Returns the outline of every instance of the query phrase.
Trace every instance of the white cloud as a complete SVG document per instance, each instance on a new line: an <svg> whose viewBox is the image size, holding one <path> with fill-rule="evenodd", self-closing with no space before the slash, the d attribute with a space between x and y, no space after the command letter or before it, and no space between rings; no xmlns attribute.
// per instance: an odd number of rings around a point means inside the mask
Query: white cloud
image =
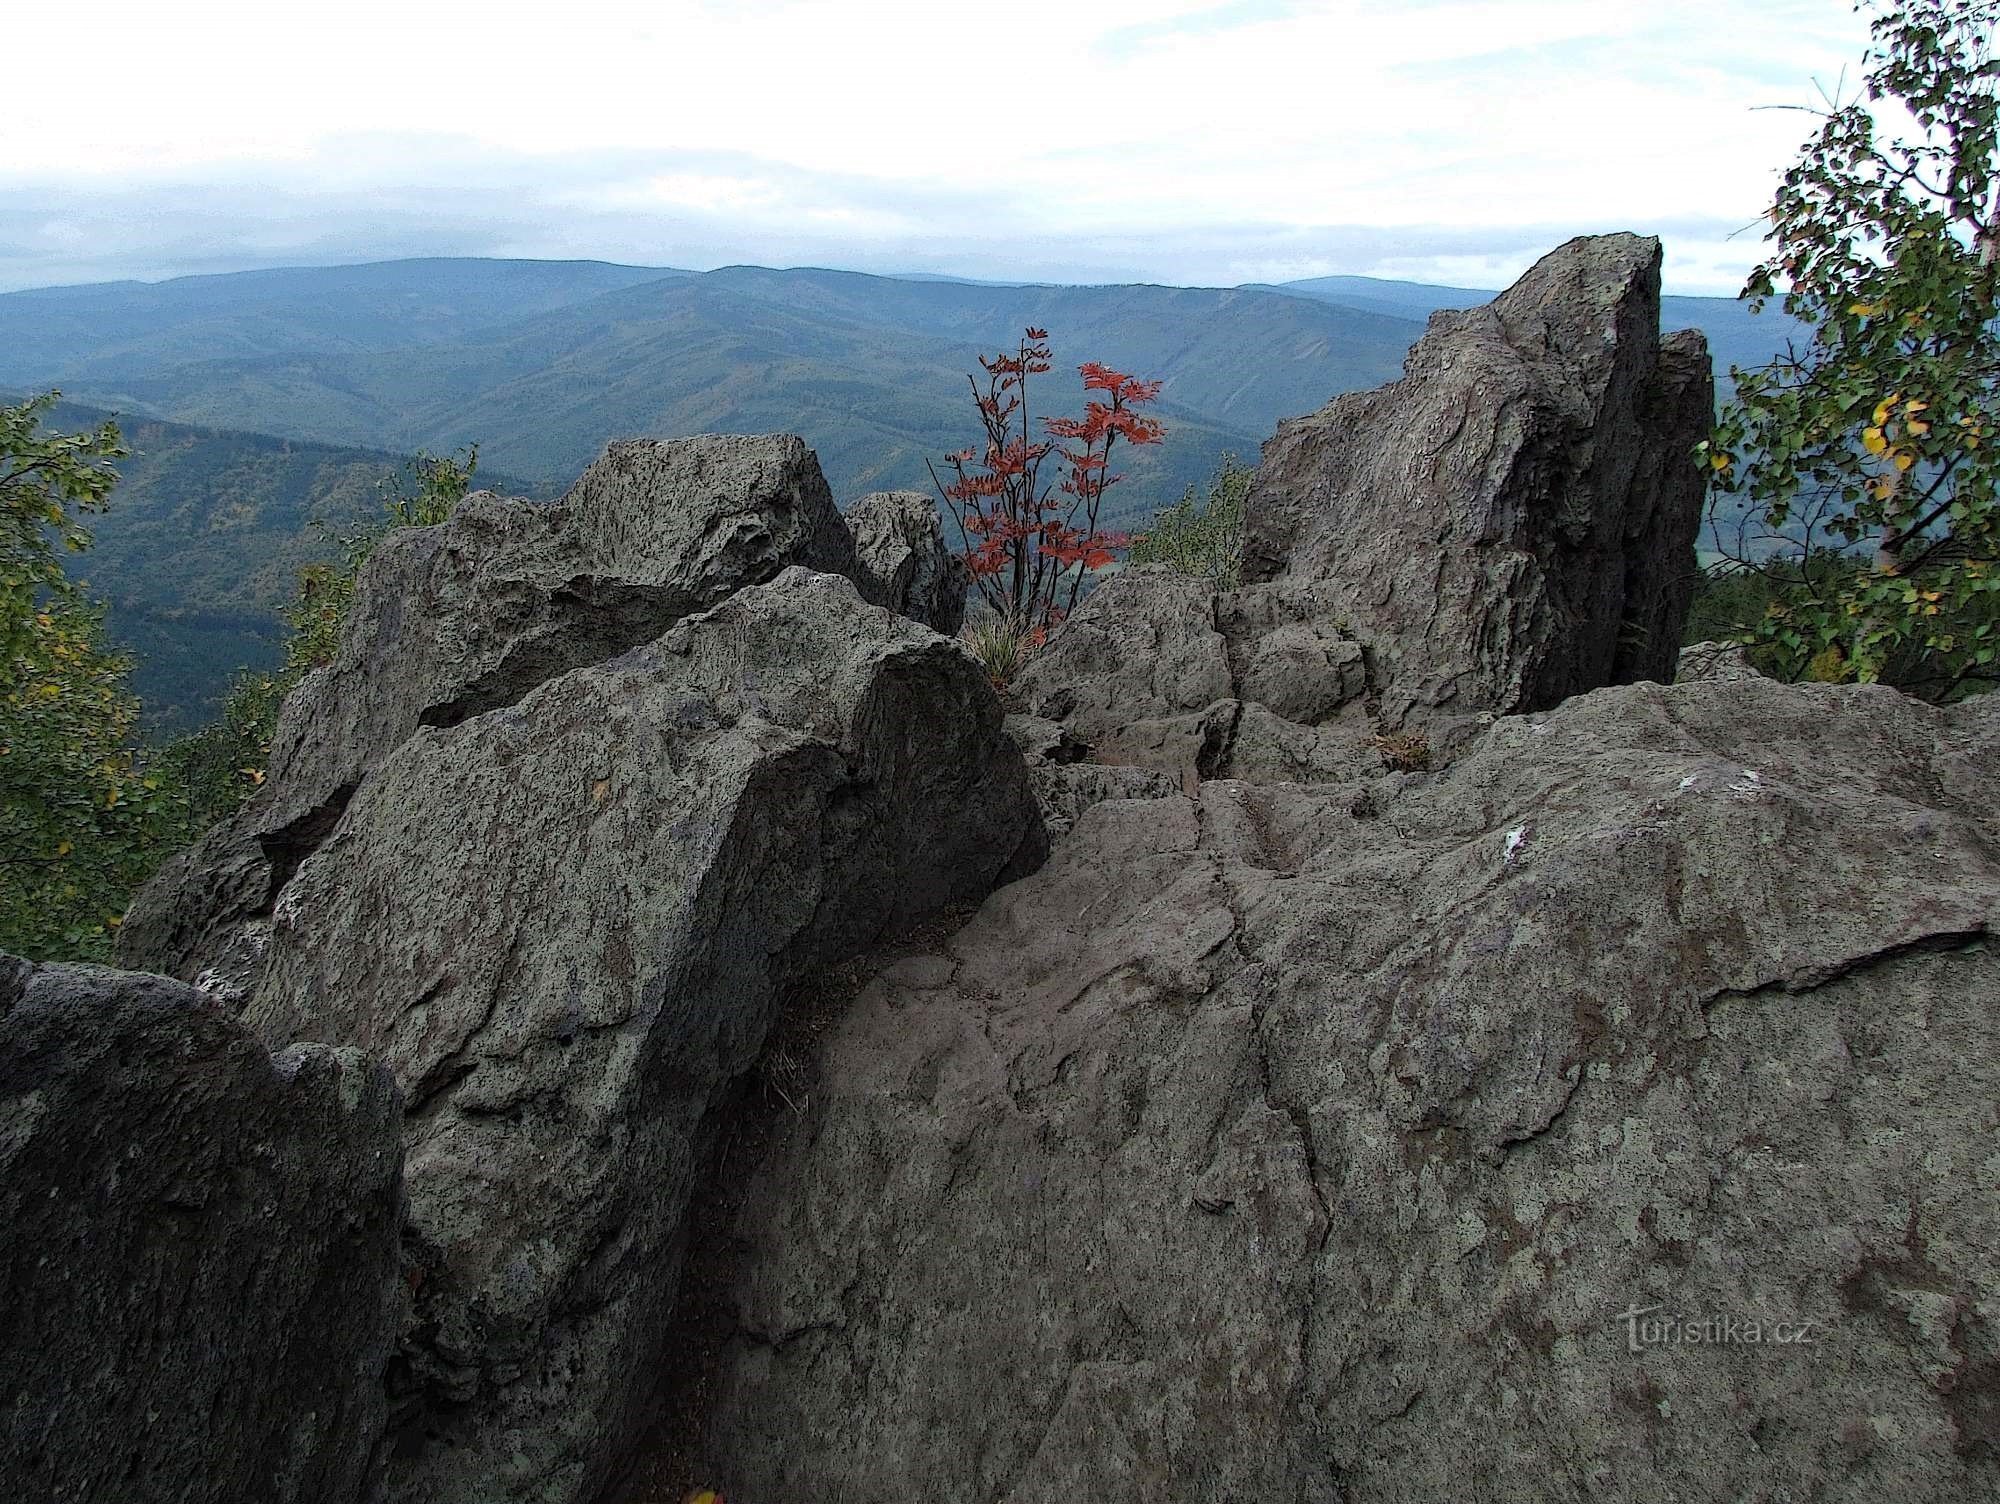
<svg viewBox="0 0 2000 1504"><path fill-rule="evenodd" d="M367 223L370 203L429 190L453 208L435 227L440 250L470 222L504 221L509 244L571 247L595 225L604 256L648 214L659 238L691 215L713 240L740 239L741 259L780 260L792 226L826 237L836 259L855 266L954 249L972 260L922 269L1006 275L990 263L1017 245L1074 275L1129 257L1140 275L1221 282L1252 266L1323 265L1369 231L1421 241L1398 258L1326 269L1408 275L1462 255L1497 274L1517 260L1519 231L1708 225L1699 241L1670 244L1670 278L1687 291L1733 291L1757 250L1720 229L1754 222L1811 122L1755 106L1804 102L1859 56L1866 30L1839 0L1326 0L1096 0L1010 0L1004 12L926 0L564 4L185 0L172 5L107 0L84 23L49 6L8 18L11 49L38 65L13 71L0 131L0 193L110 213L150 193L261 185L275 204L339 203ZM76 279L59 239L0 220L10 283ZM216 229L210 253L268 230L270 214ZM1205 230L1236 248L1193 265L1184 247ZM1463 229L1487 234L1485 249L1445 248ZM1115 256L1061 255L1065 247L1118 247ZM466 192L478 184L497 196L483 212Z"/></svg>

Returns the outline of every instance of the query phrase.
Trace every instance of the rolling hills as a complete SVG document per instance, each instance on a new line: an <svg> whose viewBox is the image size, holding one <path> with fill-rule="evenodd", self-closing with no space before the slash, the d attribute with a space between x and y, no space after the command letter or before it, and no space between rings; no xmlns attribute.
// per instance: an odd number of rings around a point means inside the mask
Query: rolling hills
<svg viewBox="0 0 2000 1504"><path fill-rule="evenodd" d="M1121 456L1127 479L1107 497L1105 523L1132 529L1211 472L1225 450L1251 457L1280 419L1393 377L1431 310L1483 301L1481 291L1344 276L1241 288L1015 285L740 265L703 273L602 263L435 259L57 288L0 295L0 389L61 388L74 403L62 416L82 423L85 408L118 412L136 449L89 568L121 640L136 650L156 724L180 724L219 694L236 668L273 650L272 610L315 545L308 523L369 504L400 454L480 444L484 480L527 494L554 495L613 437L727 431L800 433L815 449L842 503L874 489L929 486L925 462L969 442L976 429L966 379L980 353L1011 345L1027 324L1050 330L1057 368L1033 392L1036 414L1077 410L1076 363L1090 358L1161 381L1167 444ZM1703 327L1724 365L1766 359L1788 322L1723 299L1668 298L1667 322Z"/></svg>

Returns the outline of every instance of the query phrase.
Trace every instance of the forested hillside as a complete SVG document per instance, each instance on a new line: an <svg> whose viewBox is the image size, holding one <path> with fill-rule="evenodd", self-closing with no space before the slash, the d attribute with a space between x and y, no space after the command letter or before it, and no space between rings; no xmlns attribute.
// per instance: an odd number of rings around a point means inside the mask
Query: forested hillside
<svg viewBox="0 0 2000 1504"><path fill-rule="evenodd" d="M1090 359L1160 382L1165 444L1125 451L1101 521L1110 528L1138 529L1232 451L1249 460L1282 418L1316 409L1335 394L1392 379L1431 310L1483 301L1482 291L1345 277L1248 288L1011 285L736 266L702 274L599 263L465 260L406 261L38 290L0 296L0 385L23 393L58 385L74 403L56 414L67 425L116 411L134 449L87 572L110 605L112 635L140 655L138 683L155 726L175 728L204 713L240 666L267 663L295 569L326 547L310 525L367 512L402 454L480 446L482 484L530 495L556 495L613 437L794 431L812 446L842 504L872 490L930 486L926 465L978 433L966 380L980 354L1011 345L1027 324L1050 330L1055 369L1029 394L1036 417L1074 411L1082 398L1074 366ZM1764 360L1783 336L1780 315L1754 320L1732 300L1666 298L1666 323L1702 326L1724 365Z"/></svg>
<svg viewBox="0 0 2000 1504"><path fill-rule="evenodd" d="M1210 470L1222 450L1252 451L1281 417L1313 409L1337 392L1391 378L1420 324L1262 291L1151 287L1015 287L915 281L825 271L728 268L699 276L669 274L447 335L433 319L423 340L396 349L320 337L312 320L280 320L268 299L221 315L227 327L154 331L142 352L116 341L37 368L33 379L98 405L194 423L296 435L327 443L439 452L476 441L494 466L559 488L615 436L797 431L818 451L837 496L929 483L924 462L964 443L974 428L965 380L980 353L1013 341L1026 323L1050 329L1057 362L1036 403L1052 413L1077 404L1076 363L1094 359L1164 382L1161 413L1174 435L1160 450L1137 458L1113 509L1144 516ZM43 308L0 297L0 342L23 319L36 326ZM196 329L216 334L211 355L197 358Z"/></svg>
<svg viewBox="0 0 2000 1504"><path fill-rule="evenodd" d="M161 733L187 729L210 715L237 669L270 666L278 652L279 624L274 612L293 595L298 567L333 555L333 534L380 509L383 488L399 472L402 456L121 415L118 426L133 454L118 465L121 478L108 509L89 520L95 544L77 567L93 596L106 603L109 635L136 656L134 681L151 729ZM51 426L77 431L92 426L111 414L66 401L51 412ZM482 478L502 489L527 493L526 483L498 474Z"/></svg>

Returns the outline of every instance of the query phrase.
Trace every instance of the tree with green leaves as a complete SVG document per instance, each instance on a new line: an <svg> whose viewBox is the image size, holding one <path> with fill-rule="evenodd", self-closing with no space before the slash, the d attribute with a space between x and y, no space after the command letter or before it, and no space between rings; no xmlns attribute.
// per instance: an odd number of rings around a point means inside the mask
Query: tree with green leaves
<svg viewBox="0 0 2000 1504"><path fill-rule="evenodd" d="M1703 451L1720 500L1732 497L1761 528L1739 533L1731 567L1761 573L1774 596L1751 633L1764 663L1785 677L1892 684L1946 702L2000 683L2000 507L1996 507L1996 389L2000 387L2000 159L1993 37L1997 0L1906 0L1856 6L1874 13L1863 82L1857 98L1828 100L1818 128L1782 181L1769 214L1775 250L1752 274L1744 293L1756 310L1782 291L1784 309L1813 327L1810 341L1757 371L1734 371L1735 397Z"/></svg>
<svg viewBox="0 0 2000 1504"><path fill-rule="evenodd" d="M1149 530L1133 538L1127 558L1132 564L1163 564L1185 573L1210 578L1221 589L1233 589L1240 581L1245 502L1255 473L1252 467L1241 464L1234 453L1224 453L1208 483L1206 498L1199 497L1197 487L1190 483L1180 501L1158 512Z"/></svg>
<svg viewBox="0 0 2000 1504"><path fill-rule="evenodd" d="M40 420L59 395L53 392L0 411L0 948L40 959L91 959L105 955L129 894L174 847L184 828L178 791L151 768L137 741L138 702L128 688L129 660L106 645L102 613L64 569L64 554L87 550L91 538L82 518L105 507L117 477L112 464L127 454L114 424L75 434L42 432Z"/></svg>

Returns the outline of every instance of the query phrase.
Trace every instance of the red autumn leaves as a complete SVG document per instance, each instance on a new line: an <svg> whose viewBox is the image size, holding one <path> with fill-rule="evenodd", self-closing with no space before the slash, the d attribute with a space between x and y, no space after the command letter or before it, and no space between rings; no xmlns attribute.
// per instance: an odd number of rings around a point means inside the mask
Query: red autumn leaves
<svg viewBox="0 0 2000 1504"><path fill-rule="evenodd" d="M1086 574L1106 567L1129 541L1125 535L1098 531L1098 513L1105 492L1123 477L1110 471L1111 454L1119 442L1135 445L1159 444L1165 434L1161 424L1134 411L1156 399L1161 383L1139 380L1092 361L1079 367L1088 396L1082 418L1042 418L1043 438L1032 437L1027 382L1052 370L1046 330L1029 327L1015 352L978 358L987 378L968 377L987 442L945 457L953 478L948 485L932 467L933 481L967 541L964 557L983 599L1016 633L1045 633L1077 604ZM1041 464L1053 454L1067 469L1058 487L1051 489L1041 481Z"/></svg>

